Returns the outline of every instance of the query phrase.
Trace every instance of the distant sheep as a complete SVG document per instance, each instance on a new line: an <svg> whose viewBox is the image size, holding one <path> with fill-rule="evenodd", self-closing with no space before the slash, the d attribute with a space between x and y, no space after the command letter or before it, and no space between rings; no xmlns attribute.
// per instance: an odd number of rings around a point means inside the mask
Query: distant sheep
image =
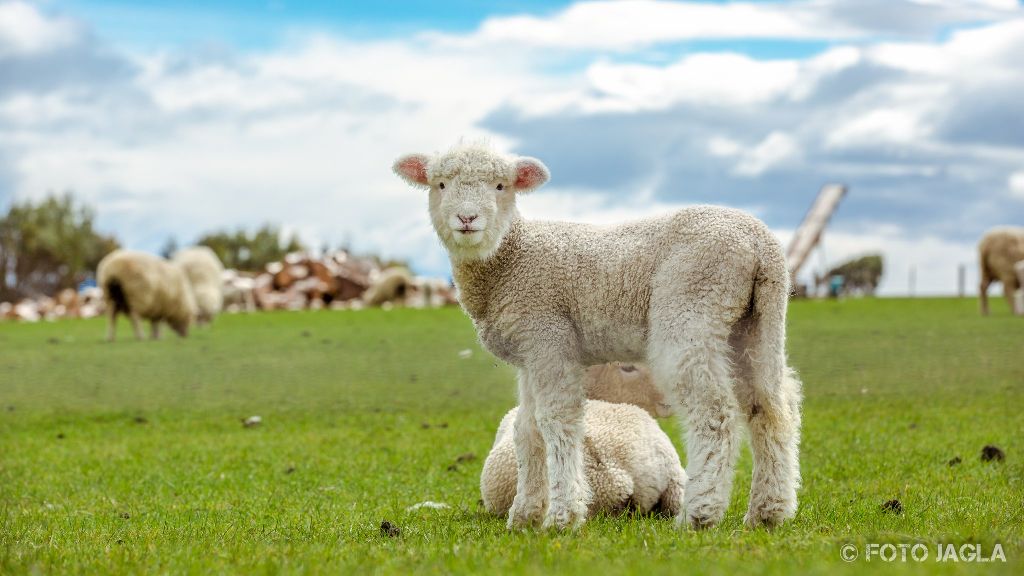
<svg viewBox="0 0 1024 576"><path fill-rule="evenodd" d="M588 400L585 406L584 469L592 495L587 507L587 517L593 516L599 512L614 513L629 509L645 512L656 511L673 517L682 512L686 477L675 448L668 437L649 414L637 406ZM508 513L516 494L517 464L514 442L514 427L519 407L506 414L499 427L494 444L485 462L481 476L481 491L484 507L490 513L504 515Z"/></svg>
<svg viewBox="0 0 1024 576"><path fill-rule="evenodd" d="M979 292L981 315L989 315L989 309L987 292L991 282L998 281L1002 283L1004 294L1011 311L1024 316L1024 310L1015 305L1015 292L1024 285L1024 280L1019 278L1014 268L1018 262L1024 261L1024 227L999 227L991 230L984 235L979 243L980 284Z"/></svg>
<svg viewBox="0 0 1024 576"><path fill-rule="evenodd" d="M112 342L115 338L117 315L123 313L129 317L136 339L144 339L139 320L145 319L151 322L151 334L154 339L159 338L159 325L165 320L180 337L187 336L190 325L198 309L188 279L181 268L157 256L140 252L116 250L104 258L98 265L97 280L104 293L109 321L107 339Z"/></svg>
<svg viewBox="0 0 1024 576"><path fill-rule="evenodd" d="M688 483L684 510L677 522L698 529L719 524L727 511L743 425L750 431L754 464L750 499L745 520L748 526L777 525L796 514L801 393L798 379L787 376L785 341L789 277L781 244L763 222L738 210L712 206L700 206L617 226L524 220L516 206L517 196L537 189L549 180L549 170L536 158L504 156L483 145L469 144L436 155L410 154L396 160L392 170L411 184L429 190L429 212L435 231L448 253L461 304L474 323L484 347L519 369L520 410L516 421L514 439L519 468L518 485L507 525L511 530L538 525L563 529L580 525L586 516L590 490L584 471L584 367L610 361L646 362L658 387L687 424Z"/></svg>
<svg viewBox="0 0 1024 576"><path fill-rule="evenodd" d="M173 257L172 261L184 271L191 285L197 308L196 320L198 325L209 324L222 309L224 298L223 265L212 249L205 246L198 246L178 251Z"/></svg>
<svg viewBox="0 0 1024 576"><path fill-rule="evenodd" d="M404 302L407 292L414 282L414 278L409 271L401 267L392 267L383 271L375 278L371 278L371 286L361 295L366 306L379 306L391 302Z"/></svg>

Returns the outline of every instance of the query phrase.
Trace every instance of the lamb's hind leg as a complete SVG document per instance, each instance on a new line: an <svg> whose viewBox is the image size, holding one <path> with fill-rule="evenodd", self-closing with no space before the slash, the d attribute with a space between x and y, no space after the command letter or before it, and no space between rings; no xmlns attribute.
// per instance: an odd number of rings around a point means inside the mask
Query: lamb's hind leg
<svg viewBox="0 0 1024 576"><path fill-rule="evenodd" d="M753 475L748 509L744 522L751 528L761 525L773 527L794 516L797 508L797 489L800 481L799 464L799 448L801 385L795 372L787 367L784 348L786 296L784 287L777 290L778 294L764 294L773 288L766 284L759 287L751 317L737 325L732 342L736 354L737 394L746 417L753 455Z"/></svg>
<svg viewBox="0 0 1024 576"><path fill-rule="evenodd" d="M677 523L696 528L709 527L721 522L728 507L739 443L739 408L732 388L728 356L728 325L720 319L712 319L706 314L694 312L681 313L675 321L668 320L652 325L649 361L655 381L664 394L680 407L688 430L686 435L688 480L685 488L684 511L677 518Z"/></svg>
<svg viewBox="0 0 1024 576"><path fill-rule="evenodd" d="M539 526L543 518L548 502L548 492L544 445L535 418L535 401L526 372L521 370L519 376L519 395L520 405L514 425L513 435L517 465L517 488L509 513L507 523L508 530Z"/></svg>

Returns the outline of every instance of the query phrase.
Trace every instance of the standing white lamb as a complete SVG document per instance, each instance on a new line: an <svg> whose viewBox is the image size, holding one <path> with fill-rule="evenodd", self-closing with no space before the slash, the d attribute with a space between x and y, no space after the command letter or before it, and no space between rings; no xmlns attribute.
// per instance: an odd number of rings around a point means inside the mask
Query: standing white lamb
<svg viewBox="0 0 1024 576"><path fill-rule="evenodd" d="M698 529L721 522L728 505L743 421L750 432L755 465L746 524L775 526L796 513L799 476L800 385L796 377L786 377L785 323L789 284L782 247L762 222L738 210L705 206L613 227L523 220L516 207L516 195L537 189L549 179L548 169L536 158L507 158L482 145L464 145L434 156L413 153L397 160L392 169L412 185L428 188L431 222L449 254L462 305L474 323L485 348L518 368L520 405L514 435L518 469L516 496L507 518L510 529L542 524L564 529L584 522L590 491L584 473L584 366L613 361L646 361L659 388L686 421L688 462L685 510L676 520Z"/></svg>
<svg viewBox="0 0 1024 576"><path fill-rule="evenodd" d="M587 399L585 406L584 471L592 492L587 514L591 517L599 512L616 513L632 507L641 512L657 511L676 517L682 510L686 477L675 449L668 437L649 414L638 406ZM485 510L495 514L508 514L516 492L517 467L513 427L520 407L516 407L507 413L501 423L493 446L485 461L481 476L481 493Z"/></svg>
<svg viewBox="0 0 1024 576"><path fill-rule="evenodd" d="M136 339L144 339L139 319L150 320L152 338L159 338L159 325L165 320L178 335L185 338L197 309L191 287L182 269L162 258L146 253L122 250L116 250L102 259L97 268L97 282L103 291L109 320L107 338L111 342L115 338L117 314L122 313L130 318Z"/></svg>
<svg viewBox="0 0 1024 576"><path fill-rule="evenodd" d="M206 246L196 246L189 248L183 249L174 254L172 262L182 268L192 288L197 308L196 320L198 325L209 324L222 309L224 297L223 290L224 282L223 278L224 272L223 265L212 249Z"/></svg>

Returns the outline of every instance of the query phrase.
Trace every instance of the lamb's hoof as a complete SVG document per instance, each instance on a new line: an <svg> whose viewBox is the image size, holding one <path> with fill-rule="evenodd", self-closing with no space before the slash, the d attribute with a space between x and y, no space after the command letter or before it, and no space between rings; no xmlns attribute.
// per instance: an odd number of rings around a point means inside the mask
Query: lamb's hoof
<svg viewBox="0 0 1024 576"><path fill-rule="evenodd" d="M712 510L710 506L692 507L676 518L677 528L685 527L694 530L702 530L711 528L720 523L724 516L724 510Z"/></svg>
<svg viewBox="0 0 1024 576"><path fill-rule="evenodd" d="M755 529L762 527L769 529L776 528L795 516L795 505L787 505L783 502L779 501L756 503L752 502L744 518L744 524L750 529Z"/></svg>
<svg viewBox="0 0 1024 576"><path fill-rule="evenodd" d="M553 507L549 509L544 519L543 526L544 530L553 528L557 530L577 529L585 523L586 515L586 507L582 505L577 506L569 506Z"/></svg>
<svg viewBox="0 0 1024 576"><path fill-rule="evenodd" d="M699 516L682 515L677 520L677 527L684 527L694 530L702 530L714 527L719 522L716 520L706 516Z"/></svg>
<svg viewBox="0 0 1024 576"><path fill-rule="evenodd" d="M530 505L514 501L510 509L506 526L508 530L512 531L517 530L523 530L539 527L544 516L544 503Z"/></svg>

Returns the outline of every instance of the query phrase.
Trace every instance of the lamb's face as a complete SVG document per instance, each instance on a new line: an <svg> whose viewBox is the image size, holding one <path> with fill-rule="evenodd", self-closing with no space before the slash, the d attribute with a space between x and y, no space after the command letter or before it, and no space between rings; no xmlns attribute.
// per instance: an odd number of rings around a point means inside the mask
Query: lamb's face
<svg viewBox="0 0 1024 576"><path fill-rule="evenodd" d="M429 203L432 222L436 232L450 254L458 260L485 259L494 253L517 214L514 195L535 189L548 180L548 173L543 164L532 158L507 159L483 147L463 147L432 158L421 155L410 155L399 159L394 166L395 172L414 185L429 187L430 193Z"/></svg>

